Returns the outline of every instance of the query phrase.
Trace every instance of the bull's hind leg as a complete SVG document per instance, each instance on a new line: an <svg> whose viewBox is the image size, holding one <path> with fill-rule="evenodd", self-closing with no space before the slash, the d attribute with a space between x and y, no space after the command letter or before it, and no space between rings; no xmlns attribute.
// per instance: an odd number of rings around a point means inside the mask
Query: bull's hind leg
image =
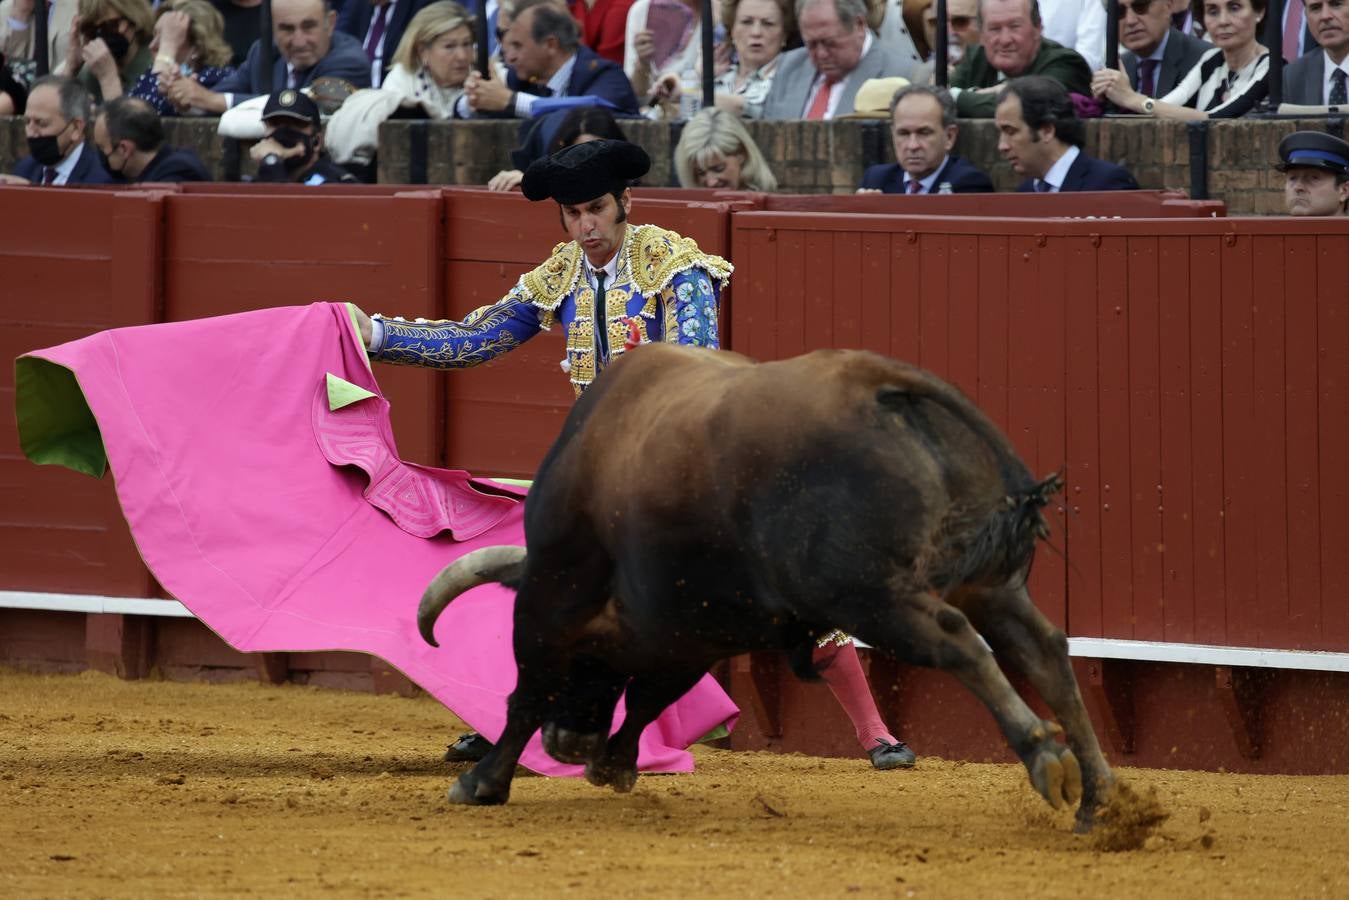
<svg viewBox="0 0 1349 900"><path fill-rule="evenodd" d="M609 735L614 709L626 681L605 664L587 657L578 657L570 666L565 684L561 685L558 702L553 704L554 712L544 723L542 736L544 748L555 760L571 764L585 764L601 757Z"/></svg>
<svg viewBox="0 0 1349 900"><path fill-rule="evenodd" d="M1078 831L1091 829L1097 809L1106 800L1113 778L1092 726L1071 668L1066 636L1035 607L1025 587L973 594L960 605L974 626L992 647L997 656L1023 673L1053 711L1065 730L1067 742L1083 769L1083 796L1077 815Z"/></svg>
<svg viewBox="0 0 1349 900"><path fill-rule="evenodd" d="M669 706L694 687L703 675L703 671L676 671L635 677L628 685L625 700L626 714L623 723L609 740L604 757L587 765L585 773L587 780L598 786L611 785L616 792L625 793L631 791L637 779L639 742L642 731L650 724Z"/></svg>
<svg viewBox="0 0 1349 900"><path fill-rule="evenodd" d="M943 669L954 675L988 707L1009 743L1024 764L1034 787L1055 809L1074 804L1082 793L1079 765L1069 748L1054 740L1060 729L1053 723L1040 719L1014 690L964 615L956 608L923 591L904 587L887 607L882 600L873 604L857 604L853 608L888 609L888 615L836 621L837 625L907 663Z"/></svg>

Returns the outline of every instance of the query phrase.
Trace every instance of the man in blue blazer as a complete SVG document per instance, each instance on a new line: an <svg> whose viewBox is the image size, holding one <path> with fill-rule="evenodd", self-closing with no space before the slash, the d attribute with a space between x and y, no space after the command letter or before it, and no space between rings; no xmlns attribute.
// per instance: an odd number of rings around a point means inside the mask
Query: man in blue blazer
<svg viewBox="0 0 1349 900"><path fill-rule="evenodd" d="M371 64L358 39L336 30L337 14L329 9L325 0L272 0L274 50L272 68L271 91L306 87L319 78L332 77L347 81L355 88L370 87ZM243 65L208 89L190 79L178 79L170 98L178 105L186 105L217 115L245 100L265 93L260 38L250 49Z"/></svg>
<svg viewBox="0 0 1349 900"><path fill-rule="evenodd" d="M504 84L498 79L481 77L481 73L473 72L465 84L465 93L456 106L457 116L466 117L528 118L534 114L534 102L541 97L565 97L594 96L610 102L617 111L633 114L638 112L638 103L631 84L621 66L598 55L580 43L579 26L566 9L549 0L524 0L516 6L516 16L502 42L508 74Z"/></svg>
<svg viewBox="0 0 1349 900"><path fill-rule="evenodd" d="M1017 191L1052 192L1134 190L1140 187L1129 172L1116 164L1086 156L1080 149L1084 141L1084 131L1067 90L1055 80L1042 76L1027 76L1009 81L999 98L994 117L999 136L998 151L1018 173L1028 176Z"/></svg>
<svg viewBox="0 0 1349 900"><path fill-rule="evenodd" d="M890 103L893 146L897 163L872 166L865 171L859 193L874 191L885 193L973 193L992 192L994 188L988 176L981 170L951 152L958 135L955 101L946 89L917 85L908 85L897 90Z"/></svg>
<svg viewBox="0 0 1349 900"><path fill-rule="evenodd" d="M1305 8L1308 21L1320 46L1313 48L1283 69L1283 100L1292 104L1346 107L1346 85L1349 80L1349 25L1349 5L1339 0L1308 0Z"/></svg>
<svg viewBox="0 0 1349 900"><path fill-rule="evenodd" d="M337 30L357 39L370 61L371 87L378 87L391 69L395 53L412 17L432 0L346 0L337 21ZM383 19L383 27L380 28L376 13ZM374 64L377 59L379 63L378 70Z"/></svg>
<svg viewBox="0 0 1349 900"><path fill-rule="evenodd" d="M87 90L75 80L63 76L49 75L36 80L30 90L25 115L25 130L30 154L17 162L13 175L0 175L0 183L51 186L110 183L112 179L98 160L97 151L84 139L90 99Z"/></svg>
<svg viewBox="0 0 1349 900"><path fill-rule="evenodd" d="M141 99L123 95L108 102L100 109L95 118L94 139L100 158L109 174L129 183L156 182L203 182L213 180L193 150L175 148L167 144L159 114L149 103Z"/></svg>

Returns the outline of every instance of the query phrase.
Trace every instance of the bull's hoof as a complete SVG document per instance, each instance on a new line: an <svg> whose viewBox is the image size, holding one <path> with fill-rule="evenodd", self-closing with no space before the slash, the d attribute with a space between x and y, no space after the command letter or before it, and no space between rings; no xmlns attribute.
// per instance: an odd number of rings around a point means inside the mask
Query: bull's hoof
<svg viewBox="0 0 1349 900"><path fill-rule="evenodd" d="M1029 767L1031 781L1037 792L1056 810L1075 804L1082 794L1082 781L1079 763L1073 753L1065 747L1055 746L1055 749L1043 748L1035 754Z"/></svg>
<svg viewBox="0 0 1349 900"><path fill-rule="evenodd" d="M453 804L478 806L499 805L506 803L509 798L509 784L503 789L493 790L471 771L459 777L448 793L448 801Z"/></svg>
<svg viewBox="0 0 1349 900"><path fill-rule="evenodd" d="M585 764L597 758L605 746L605 736L600 733L582 733L559 727L551 722L544 725L542 732L542 740L544 748L548 754L559 762L571 764Z"/></svg>
<svg viewBox="0 0 1349 900"><path fill-rule="evenodd" d="M635 767L623 767L593 762L586 766L585 777L592 784L596 786L611 786L617 793L627 793L632 791L636 784L638 773Z"/></svg>

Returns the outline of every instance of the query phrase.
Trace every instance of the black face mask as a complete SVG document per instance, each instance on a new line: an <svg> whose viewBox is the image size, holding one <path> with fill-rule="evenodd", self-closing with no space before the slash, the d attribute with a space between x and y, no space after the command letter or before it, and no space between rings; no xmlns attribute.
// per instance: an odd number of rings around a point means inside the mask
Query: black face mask
<svg viewBox="0 0 1349 900"><path fill-rule="evenodd" d="M112 25L100 30L98 35L104 42L108 48L110 54L119 64L124 61L129 51L130 43L128 39L118 31L116 26Z"/></svg>
<svg viewBox="0 0 1349 900"><path fill-rule="evenodd" d="M314 150L314 138L296 129L288 127L282 127L277 129L269 136L284 148L288 149L298 146L303 146L305 150L304 156L289 157L284 160L284 165L287 171L293 173L303 169L309 162Z"/></svg>
<svg viewBox="0 0 1349 900"><path fill-rule="evenodd" d="M105 171L116 178L123 179L125 178L123 170L112 169L109 156L100 149L96 152L98 152L99 159Z"/></svg>
<svg viewBox="0 0 1349 900"><path fill-rule="evenodd" d="M28 149L33 159L43 166L54 166L60 162L63 156L58 141L59 132L57 135L46 135L27 138Z"/></svg>

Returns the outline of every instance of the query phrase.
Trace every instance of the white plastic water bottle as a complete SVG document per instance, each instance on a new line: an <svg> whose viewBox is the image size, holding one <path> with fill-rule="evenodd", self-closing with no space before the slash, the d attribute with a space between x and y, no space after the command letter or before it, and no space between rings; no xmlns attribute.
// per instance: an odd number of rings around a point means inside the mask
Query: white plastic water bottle
<svg viewBox="0 0 1349 900"><path fill-rule="evenodd" d="M702 88L696 70L691 67L684 70L680 77L680 117L685 121L691 120L700 110L702 105Z"/></svg>

